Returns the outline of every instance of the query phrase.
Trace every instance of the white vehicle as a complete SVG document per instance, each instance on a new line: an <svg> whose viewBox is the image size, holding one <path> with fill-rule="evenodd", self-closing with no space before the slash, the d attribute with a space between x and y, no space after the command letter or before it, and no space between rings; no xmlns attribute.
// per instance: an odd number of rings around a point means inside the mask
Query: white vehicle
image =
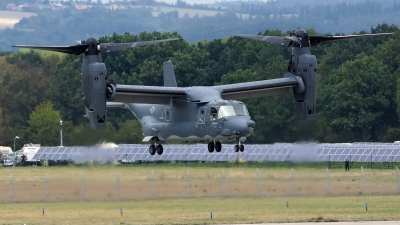
<svg viewBox="0 0 400 225"><path fill-rule="evenodd" d="M12 151L11 147L5 146L0 146L0 150L4 155L8 155L8 154L12 153Z"/></svg>
<svg viewBox="0 0 400 225"><path fill-rule="evenodd" d="M23 153L26 157L25 165L41 165L39 159L35 160L33 160L33 158L40 148L40 144L35 144L29 143L31 144L25 144L23 148L21 149L22 151L22 155Z"/></svg>
<svg viewBox="0 0 400 225"><path fill-rule="evenodd" d="M14 164L13 158L11 157L7 157L5 158L4 159L4 164L2 165L7 166L13 166Z"/></svg>
<svg viewBox="0 0 400 225"><path fill-rule="evenodd" d="M0 158L0 164L3 164L7 155L10 155L8 154L12 153L12 151L11 147L5 146L0 146L0 153L1 151Z"/></svg>

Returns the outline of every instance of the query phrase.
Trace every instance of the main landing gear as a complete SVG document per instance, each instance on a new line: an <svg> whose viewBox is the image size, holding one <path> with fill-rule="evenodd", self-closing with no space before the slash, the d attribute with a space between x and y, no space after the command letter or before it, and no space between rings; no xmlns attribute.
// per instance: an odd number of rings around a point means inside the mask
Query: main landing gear
<svg viewBox="0 0 400 225"><path fill-rule="evenodd" d="M208 150L211 154L214 150L217 152L221 152L222 147L221 142L217 141L217 142L212 141L208 143ZM239 143L234 146L234 151L237 152L244 152L244 145L239 142Z"/></svg>
<svg viewBox="0 0 400 225"><path fill-rule="evenodd" d="M235 152L239 152L239 149L242 153L244 150L244 145L242 144L239 145L240 144L235 145L234 148Z"/></svg>
<svg viewBox="0 0 400 225"><path fill-rule="evenodd" d="M155 155L156 151L158 155L162 155L163 151L163 146L160 144L159 143L156 147L153 143L151 146L150 144L149 151L150 155Z"/></svg>
<svg viewBox="0 0 400 225"><path fill-rule="evenodd" d="M214 141L212 141L208 143L208 150L211 154L214 150L214 148L216 152L221 152L222 148L222 146L221 142L217 141L214 145Z"/></svg>

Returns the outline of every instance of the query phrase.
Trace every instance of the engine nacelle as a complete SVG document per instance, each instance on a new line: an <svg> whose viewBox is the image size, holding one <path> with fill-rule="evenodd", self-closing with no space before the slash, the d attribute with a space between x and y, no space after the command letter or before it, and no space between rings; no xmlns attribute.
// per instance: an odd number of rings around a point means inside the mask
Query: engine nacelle
<svg viewBox="0 0 400 225"><path fill-rule="evenodd" d="M89 120L91 129L94 129L98 130L106 128L106 98L112 98L113 94L112 93L108 96L106 92L108 91L107 71L104 63L95 62L97 56L88 56L87 55L88 59L84 59L82 70L82 81L84 96L86 96L82 99L84 104L87 109L86 116ZM110 87L115 93L115 89L111 83ZM92 57L94 62L90 63Z"/></svg>
<svg viewBox="0 0 400 225"><path fill-rule="evenodd" d="M315 120L316 104L316 94L317 72L317 61L315 55L303 54L298 59L296 75L301 77L303 81L305 87L305 91L300 91L300 94L298 88L294 88L293 91L296 102L295 101L296 107L297 119L302 120Z"/></svg>

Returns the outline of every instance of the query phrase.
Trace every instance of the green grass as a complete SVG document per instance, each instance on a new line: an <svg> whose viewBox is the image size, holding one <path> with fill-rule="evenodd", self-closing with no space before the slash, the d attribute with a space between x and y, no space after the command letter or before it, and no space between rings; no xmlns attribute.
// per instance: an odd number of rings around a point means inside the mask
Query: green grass
<svg viewBox="0 0 400 225"><path fill-rule="evenodd" d="M396 169L365 169L365 194L361 195L361 169L352 169L349 173L340 168L329 170L330 184L330 194L326 197L326 170L322 165L312 168L299 165L295 170L295 186L293 190L293 181L291 168L284 164L277 164L273 167L260 167L261 164L245 164L241 163L231 167L201 164L170 163L166 164L71 166L39 167L14 167L0 168L0 200L2 204L0 211L0 224L150 224L198 224L213 223L217 224L242 223L326 221L400 220L400 196L396 194ZM10 185L10 173L13 180L13 203L9 203ZM258 186L256 168L259 168L260 182L260 198L256 198ZM187 174L188 170L190 174L190 198L187 198ZM49 179L49 201L46 201L46 172ZM116 177L117 173L120 192L120 197L117 201ZM224 173L224 196L222 192L222 169ZM152 189L154 183L156 200L152 198ZM215 220L210 221L209 214L212 210ZM84 193L81 188L82 174L84 178ZM369 207L368 214L364 207L365 202ZM83 192L85 201L80 201ZM286 208L286 201L289 201L289 209ZM120 216L120 207L125 214ZM153 171L155 182L151 181ZM45 207L45 216L41 215Z"/></svg>
<svg viewBox="0 0 400 225"><path fill-rule="evenodd" d="M300 198L296 197L278 198L211 198L189 199L170 199L110 202L66 202L2 204L1 215L1 224L19 224L23 223L30 224L107 224L207 224L248 223L321 221L355 221L378 220L400 220L399 196L354 196L352 197L318 197ZM364 203L368 203L368 213L364 207ZM210 212L213 212L213 221L210 221ZM42 208L45 208L45 215L42 216ZM123 216L120 215L120 208L123 208ZM286 208L286 200L289 204L289 209Z"/></svg>
<svg viewBox="0 0 400 225"><path fill-rule="evenodd" d="M113 166L120 167L124 167L145 168L149 167L156 168L177 168L182 167L199 168L214 167L229 168L233 167L242 168L267 168L271 169L282 168L293 168L297 169L298 168L335 169L344 169L344 162L291 162L286 162L222 162L172 162L162 163L146 162L139 164L118 164ZM362 162L352 162L350 166L351 170L360 170L361 166L365 169L387 169L391 170L396 169L396 166L399 166L398 163L392 163Z"/></svg>

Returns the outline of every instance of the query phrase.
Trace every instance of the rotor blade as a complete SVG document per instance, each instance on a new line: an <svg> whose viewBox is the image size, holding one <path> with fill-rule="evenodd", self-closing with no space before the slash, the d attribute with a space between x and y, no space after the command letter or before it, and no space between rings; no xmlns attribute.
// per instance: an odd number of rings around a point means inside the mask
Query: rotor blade
<svg viewBox="0 0 400 225"><path fill-rule="evenodd" d="M174 38L172 39L157 40L151 41L140 42L122 43L100 43L100 51L102 54L107 53L118 51L125 49L143 46L156 44L166 42L178 40L181 38Z"/></svg>
<svg viewBox="0 0 400 225"><path fill-rule="evenodd" d="M15 45L11 47L25 48L42 50L53 51L64 53L72 54L75 55L79 55L84 52L88 48L88 44L77 44L79 45L69 46L39 46L21 45Z"/></svg>
<svg viewBox="0 0 400 225"><path fill-rule="evenodd" d="M378 33L376 34L368 34L356 35L338 36L309 36L310 44L312 46L317 46L323 44L340 41L350 39L361 38L365 37L382 36L386 35L390 35L393 33Z"/></svg>
<svg viewBox="0 0 400 225"><path fill-rule="evenodd" d="M290 46L292 42L296 42L297 44L301 45L301 41L296 37L292 36L280 37L282 36L267 36L255 35L239 34L235 34L237 35L233 35L233 36L245 38L262 41L271 43L283 46Z"/></svg>

